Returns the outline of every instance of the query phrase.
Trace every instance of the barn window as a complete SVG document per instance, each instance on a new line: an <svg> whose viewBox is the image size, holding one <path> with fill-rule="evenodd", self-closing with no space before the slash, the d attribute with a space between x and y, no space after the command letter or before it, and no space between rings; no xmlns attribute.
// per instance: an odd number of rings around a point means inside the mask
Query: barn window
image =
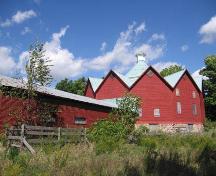
<svg viewBox="0 0 216 176"><path fill-rule="evenodd" d="M86 122L86 118L84 117L75 117L74 123L78 125L84 125L88 122Z"/></svg>
<svg viewBox="0 0 216 176"><path fill-rule="evenodd" d="M160 110L161 109L158 108L154 109L154 117L160 117Z"/></svg>
<svg viewBox="0 0 216 176"><path fill-rule="evenodd" d="M194 98L195 100L196 96L196 92L194 91L192 91L192 98Z"/></svg>
<svg viewBox="0 0 216 176"><path fill-rule="evenodd" d="M177 102L177 114L181 114L181 102Z"/></svg>
<svg viewBox="0 0 216 176"><path fill-rule="evenodd" d="M138 109L139 117L142 117L142 108L140 108Z"/></svg>
<svg viewBox="0 0 216 176"><path fill-rule="evenodd" d="M148 76L151 77L153 76L153 74L152 70L149 70L147 73Z"/></svg>
<svg viewBox="0 0 216 176"><path fill-rule="evenodd" d="M180 91L177 87L176 90L176 96L180 96Z"/></svg>
<svg viewBox="0 0 216 176"><path fill-rule="evenodd" d="M197 108L196 104L193 104L192 107L192 113L193 115L197 115Z"/></svg>

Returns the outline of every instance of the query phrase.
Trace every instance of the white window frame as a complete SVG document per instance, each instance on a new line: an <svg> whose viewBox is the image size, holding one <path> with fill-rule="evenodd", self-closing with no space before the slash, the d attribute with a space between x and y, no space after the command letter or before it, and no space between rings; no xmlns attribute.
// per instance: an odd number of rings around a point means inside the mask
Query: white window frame
<svg viewBox="0 0 216 176"><path fill-rule="evenodd" d="M181 102L177 102L176 105L177 110L176 108L177 111L177 114L182 114Z"/></svg>
<svg viewBox="0 0 216 176"><path fill-rule="evenodd" d="M155 108L154 111L154 117L160 117L160 109L159 108Z"/></svg>
<svg viewBox="0 0 216 176"><path fill-rule="evenodd" d="M192 113L195 117L198 113L197 110L197 105L196 104L192 104Z"/></svg>
<svg viewBox="0 0 216 176"><path fill-rule="evenodd" d="M195 100L196 96L196 91L192 91L192 98L194 98Z"/></svg>
<svg viewBox="0 0 216 176"><path fill-rule="evenodd" d="M180 96L180 92L179 88L176 88L176 96Z"/></svg>

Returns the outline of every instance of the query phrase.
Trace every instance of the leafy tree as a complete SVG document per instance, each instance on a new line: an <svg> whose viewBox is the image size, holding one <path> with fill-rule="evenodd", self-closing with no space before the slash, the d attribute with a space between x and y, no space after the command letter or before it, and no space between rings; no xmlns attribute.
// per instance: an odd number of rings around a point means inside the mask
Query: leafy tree
<svg viewBox="0 0 216 176"><path fill-rule="evenodd" d="M182 66L176 65L172 65L167 68L163 69L160 73L161 76L164 77L172 74L180 71L183 70Z"/></svg>
<svg viewBox="0 0 216 176"><path fill-rule="evenodd" d="M207 118L210 118L208 119L216 121L216 55L212 55L207 57L204 62L205 62L205 68L203 68L200 72L201 75L208 77L208 79L203 81L203 84L205 96L205 107Z"/></svg>
<svg viewBox="0 0 216 176"><path fill-rule="evenodd" d="M63 80L62 80L56 84L56 89L61 90L72 93L80 95L84 95L84 93L87 81L86 80L83 76L82 78L75 80L69 80L66 78Z"/></svg>
<svg viewBox="0 0 216 176"><path fill-rule="evenodd" d="M139 108L141 103L141 99L138 97L130 93L126 93L125 96L118 100L117 99L118 108L114 109L110 115L113 119L121 122L125 127L128 131L129 133L134 130L135 125L137 118L139 115Z"/></svg>

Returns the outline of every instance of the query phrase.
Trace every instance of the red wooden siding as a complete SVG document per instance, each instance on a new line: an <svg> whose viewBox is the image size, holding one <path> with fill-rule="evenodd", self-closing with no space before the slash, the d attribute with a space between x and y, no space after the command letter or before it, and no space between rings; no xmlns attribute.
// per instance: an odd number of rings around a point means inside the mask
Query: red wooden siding
<svg viewBox="0 0 216 176"><path fill-rule="evenodd" d="M140 97L142 101L142 106L141 104L142 112L142 116L137 123L159 123L166 122L169 118L173 117L173 113L172 108L173 98L171 95L172 92L170 88L165 84L164 83L158 75L152 70L154 74L151 76L146 75L148 74L144 74L142 77L130 91L132 93ZM154 117L154 109L159 107L160 111L160 117Z"/></svg>
<svg viewBox="0 0 216 176"><path fill-rule="evenodd" d="M85 96L93 98L95 98L94 92L91 85L89 81L88 81L85 93Z"/></svg>
<svg viewBox="0 0 216 176"><path fill-rule="evenodd" d="M110 73L105 79L100 86L96 92L96 99L105 99L116 98L120 97L126 93L127 91L128 93L128 89L116 75L112 73Z"/></svg>
<svg viewBox="0 0 216 176"><path fill-rule="evenodd" d="M176 96L176 92L174 91L177 89L174 89L173 94L174 99L173 100L173 111L175 115L173 120L176 122L183 123L202 123L204 117L202 111L203 107L202 106L203 102L202 101L203 98L202 95L198 89L197 91L197 89L189 78L187 74L185 74L175 87L178 88L180 92L180 96ZM181 114L177 114L176 111L176 101L181 102L182 113ZM196 104L197 108L197 115L193 115L192 110L192 105L195 104ZM197 98L193 98L192 96L192 92L195 91L196 97Z"/></svg>
<svg viewBox="0 0 216 176"><path fill-rule="evenodd" d="M58 121L60 121L61 121L61 126L66 127L83 127L81 126L88 127L92 125L92 123L93 123L100 119L106 118L108 114L111 110L111 108L96 105L87 103L70 100L67 100L59 98L48 96L45 98L51 103L59 105L58 110L58 115L57 113ZM14 124L14 120L11 120L11 116L9 114L14 111L13 107L14 108L22 106L22 104L23 100L15 98L0 96L0 129L3 129L4 124L10 124L10 125ZM86 125L76 125L74 122L75 117L82 117L86 118ZM60 123L58 122L58 126Z"/></svg>

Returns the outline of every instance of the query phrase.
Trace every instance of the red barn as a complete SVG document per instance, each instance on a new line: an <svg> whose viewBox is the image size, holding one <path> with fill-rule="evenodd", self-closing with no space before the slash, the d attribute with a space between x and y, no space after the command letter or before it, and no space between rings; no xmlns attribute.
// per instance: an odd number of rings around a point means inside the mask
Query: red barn
<svg viewBox="0 0 216 176"><path fill-rule="evenodd" d="M193 78L186 69L165 77L163 78L152 66L148 66L143 55L137 55L137 62L128 73L124 75L112 70L106 75L104 79L95 78L89 77L87 85L85 95L89 97L115 103L117 99L122 97L127 92L133 93L141 98L142 102L140 109L140 116L137 122L136 126L143 125L147 126L152 130L159 130L172 132L178 130L190 131L195 132L199 132L203 130L203 124L205 117L204 103L202 89L202 78Z"/></svg>
<svg viewBox="0 0 216 176"><path fill-rule="evenodd" d="M38 86L37 89L39 96L42 96L49 103L57 105L58 109L57 119L62 123L57 125L65 127L89 127L95 122L101 119L107 118L108 113L113 109L111 108L116 108L116 106L108 102L87 97L73 94L58 90L51 88L40 86ZM22 99L9 96L3 96L0 90L0 130L4 128L2 127L7 124L14 124L14 118L10 114L18 107L23 111L22 105L24 100ZM0 86L5 86L11 88L21 89L25 89L25 85L19 80L4 76L0 76Z"/></svg>

